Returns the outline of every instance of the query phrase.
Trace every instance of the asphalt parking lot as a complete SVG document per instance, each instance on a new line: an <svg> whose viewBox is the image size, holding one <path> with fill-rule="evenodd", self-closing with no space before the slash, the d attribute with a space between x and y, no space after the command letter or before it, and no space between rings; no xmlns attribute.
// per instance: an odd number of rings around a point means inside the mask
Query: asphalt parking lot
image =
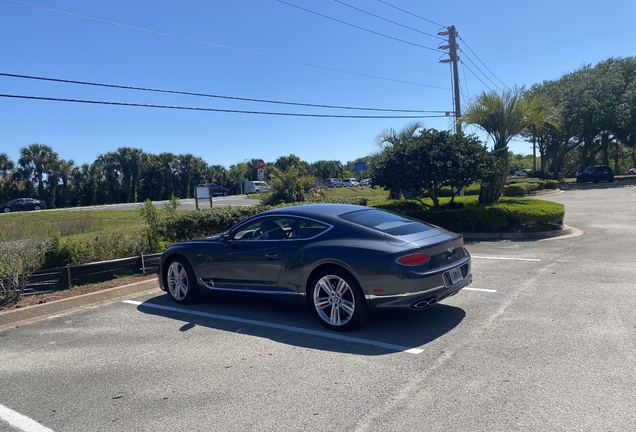
<svg viewBox="0 0 636 432"><path fill-rule="evenodd" d="M329 332L319 325L304 306L280 301L248 302L234 296L213 297L193 306L178 306L159 291L0 332L0 431L110 431L114 430L263 431L297 430L338 431L460 430L464 431L633 430L636 420L636 305L634 256L636 185L629 182L573 187L563 193L542 198L566 204L566 223L577 230L569 236L537 241L477 241L466 244L473 257L473 285L431 309L416 313L380 313L359 330L343 334Z"/></svg>

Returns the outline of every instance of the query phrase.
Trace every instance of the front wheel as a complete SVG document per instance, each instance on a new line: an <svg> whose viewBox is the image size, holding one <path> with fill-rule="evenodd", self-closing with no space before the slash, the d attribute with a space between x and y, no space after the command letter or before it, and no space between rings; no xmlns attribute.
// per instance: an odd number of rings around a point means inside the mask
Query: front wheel
<svg viewBox="0 0 636 432"><path fill-rule="evenodd" d="M322 324L331 330L342 331L350 330L363 321L367 314L367 305L361 289L356 280L347 272L341 269L327 269L317 274L310 283L307 294L310 308Z"/></svg>
<svg viewBox="0 0 636 432"><path fill-rule="evenodd" d="M4 207L6 208L3 208L3 212L6 213L10 213L11 211L12 210L8 207Z"/></svg>
<svg viewBox="0 0 636 432"><path fill-rule="evenodd" d="M165 275L164 284L172 298L179 303L187 304L197 300L199 293L196 277L189 263L182 257L175 257L170 263Z"/></svg>
<svg viewBox="0 0 636 432"><path fill-rule="evenodd" d="M225 197L229 194L225 191L223 193L224 198Z"/></svg>
<svg viewBox="0 0 636 432"><path fill-rule="evenodd" d="M37 205L33 208L37 211L38 210L41 210L41 207L38 205Z"/></svg>

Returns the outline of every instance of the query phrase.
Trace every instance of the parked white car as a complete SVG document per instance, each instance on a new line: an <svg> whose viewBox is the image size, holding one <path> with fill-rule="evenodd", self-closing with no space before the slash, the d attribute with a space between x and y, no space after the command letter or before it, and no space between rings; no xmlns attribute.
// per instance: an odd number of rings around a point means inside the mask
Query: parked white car
<svg viewBox="0 0 636 432"><path fill-rule="evenodd" d="M344 180L343 178L342 185L345 187L355 187L359 186L359 182L354 178L345 178Z"/></svg>
<svg viewBox="0 0 636 432"><path fill-rule="evenodd" d="M628 174L636 174L636 167L634 168L630 168L628 172Z"/></svg>
<svg viewBox="0 0 636 432"><path fill-rule="evenodd" d="M267 192L271 191L271 188L266 182L262 181L247 181L244 185L244 190L246 194L255 193Z"/></svg>

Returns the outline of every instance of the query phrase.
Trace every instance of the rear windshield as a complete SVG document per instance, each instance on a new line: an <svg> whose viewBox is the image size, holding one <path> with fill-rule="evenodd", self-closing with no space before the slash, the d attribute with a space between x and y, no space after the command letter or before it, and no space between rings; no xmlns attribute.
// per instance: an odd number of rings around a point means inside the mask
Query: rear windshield
<svg viewBox="0 0 636 432"><path fill-rule="evenodd" d="M414 233L427 231L433 229L433 227L405 216L374 209L370 209L344 214L339 217L356 224L371 228L391 235L398 236L409 235Z"/></svg>

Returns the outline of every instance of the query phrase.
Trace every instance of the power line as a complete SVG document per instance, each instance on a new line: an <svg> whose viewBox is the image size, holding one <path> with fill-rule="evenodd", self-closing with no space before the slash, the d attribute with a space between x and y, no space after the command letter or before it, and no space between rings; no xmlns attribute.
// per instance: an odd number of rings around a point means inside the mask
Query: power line
<svg viewBox="0 0 636 432"><path fill-rule="evenodd" d="M447 117L443 115L398 116L377 116L355 115L310 114L298 113L270 112L258 111L236 110L209 108L147 104L90 100L86 100L22 95L0 94L0 97L22 99L51 101L81 103L88 104L96 104L118 106L141 107L171 109L216 112L250 114L301 117L336 118L378 119L407 119L428 118Z"/></svg>
<svg viewBox="0 0 636 432"><path fill-rule="evenodd" d="M478 65L473 62L469 56L460 48L460 51L465 55L461 58L466 58L476 67L479 72L481 72L484 77L489 81L499 90L501 90L498 85L493 82L479 67Z"/></svg>
<svg viewBox="0 0 636 432"><path fill-rule="evenodd" d="M399 112L416 113L442 113L446 110L415 110L356 107L329 105L290 102L237 97L202 93L139 87L111 84L90 82L55 78L13 74L0 72L0 76L38 80L56 82L121 89L135 90L164 93L206 97L253 102L300 106L323 108L368 111Z"/></svg>
<svg viewBox="0 0 636 432"><path fill-rule="evenodd" d="M213 43L192 38L182 36L119 23L54 9L13 0L0 0L2 1L60 14L102 23L129 29L181 40L192 42L224 49L263 57L295 64L359 76L417 86L447 90L448 88L425 84L395 79L356 72L299 61L276 56L257 52Z"/></svg>
<svg viewBox="0 0 636 432"><path fill-rule="evenodd" d="M379 2L396 9L420 19L439 26L442 27L447 27L447 26L437 23L433 21L420 16L405 10L393 5L388 3L388 2L382 0L378 0Z"/></svg>
<svg viewBox="0 0 636 432"><path fill-rule="evenodd" d="M462 42L471 52L479 61L504 87L509 88L506 84L495 75L487 66L468 45L461 37L459 37Z"/></svg>
<svg viewBox="0 0 636 432"><path fill-rule="evenodd" d="M468 87L465 71L465 69L462 61L462 73L464 77L464 80L466 88L466 92L467 94L462 93L463 96L467 99L469 99L470 98L466 95L470 93Z"/></svg>
<svg viewBox="0 0 636 432"><path fill-rule="evenodd" d="M462 63L466 69L468 69L481 83L491 91L493 91L493 89L491 88L478 76L462 61Z"/></svg>
<svg viewBox="0 0 636 432"><path fill-rule="evenodd" d="M413 28L394 21L388 19L383 17L369 12L346 3L340 0L333 0L336 2L353 9L369 15L388 22L401 27L420 33L425 35L444 40L442 37Z"/></svg>
<svg viewBox="0 0 636 432"><path fill-rule="evenodd" d="M322 14L309 9L304 8L300 6L293 4L283 0L278 0L279 2L322 17L356 28L364 31L397 41L407 44L419 47L425 49L437 52L442 52L441 50L434 48L429 47L412 42L397 38L356 25Z"/></svg>

